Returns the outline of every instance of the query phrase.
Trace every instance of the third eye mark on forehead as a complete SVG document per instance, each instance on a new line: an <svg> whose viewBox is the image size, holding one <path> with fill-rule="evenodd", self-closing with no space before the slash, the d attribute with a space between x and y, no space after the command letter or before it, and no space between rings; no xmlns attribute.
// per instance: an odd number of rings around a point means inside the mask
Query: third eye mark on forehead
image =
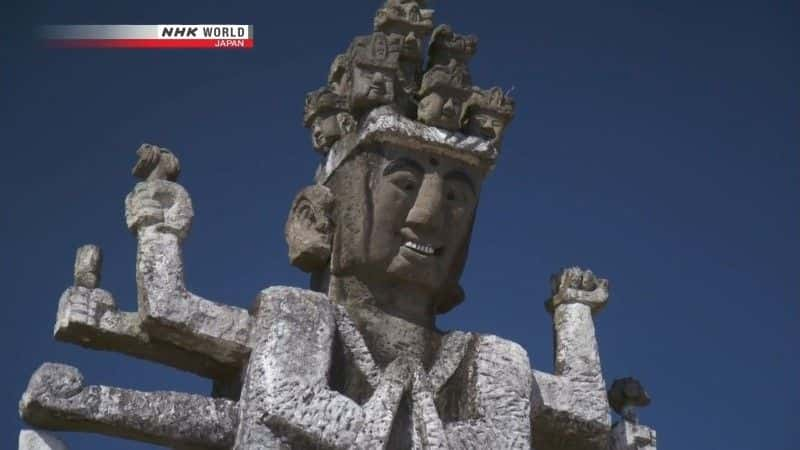
<svg viewBox="0 0 800 450"><path fill-rule="evenodd" d="M419 175L423 175L425 171L422 165L412 159L406 158L398 158L389 163L383 170L383 176L402 170L409 170L415 172ZM449 172L444 176L445 180L455 180L465 183L474 194L475 192L475 187L471 178L463 172L458 170L454 170ZM439 164L433 157L431 160L431 164L435 166Z"/></svg>

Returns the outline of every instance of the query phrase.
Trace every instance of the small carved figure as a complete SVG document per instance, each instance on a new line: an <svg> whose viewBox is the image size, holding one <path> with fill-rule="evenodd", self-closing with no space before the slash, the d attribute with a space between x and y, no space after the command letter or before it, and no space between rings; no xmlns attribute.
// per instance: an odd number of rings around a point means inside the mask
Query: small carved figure
<svg viewBox="0 0 800 450"><path fill-rule="evenodd" d="M436 65L448 66L453 60L467 68L470 60L477 50L478 38L473 35L462 35L454 33L450 26L444 24L436 27L433 32L428 50L428 70Z"/></svg>
<svg viewBox="0 0 800 450"><path fill-rule="evenodd" d="M355 112L363 112L380 105L391 104L395 99L395 81L399 66L399 53L390 50L388 35L377 32L365 39L355 40L351 48L352 53L349 100L351 110Z"/></svg>
<svg viewBox="0 0 800 450"><path fill-rule="evenodd" d="M417 112L418 120L426 124L455 131L461 129L462 108L471 94L470 77L464 66L452 59L447 66L434 66L425 73L419 93L421 99Z"/></svg>
<svg viewBox="0 0 800 450"><path fill-rule="evenodd" d="M513 118L514 114L514 101L499 88L496 87L488 90L475 89L473 94L468 101L464 109L464 118L462 122L466 133L489 140L497 146L501 144L504 131Z"/></svg>
<svg viewBox="0 0 800 450"><path fill-rule="evenodd" d="M384 6L378 10L374 19L374 30L392 34L399 34L404 36L409 33L413 33L420 38L424 38L428 36L433 28L433 22L432 20L434 11L430 9L425 9L416 1L404 1L388 0Z"/></svg>
<svg viewBox="0 0 800 450"><path fill-rule="evenodd" d="M311 130L312 146L320 153L325 154L335 142L343 136L355 130L355 120L347 109L347 103L345 99L335 94L329 88L325 87L309 93L306 97L304 120L304 125Z"/></svg>

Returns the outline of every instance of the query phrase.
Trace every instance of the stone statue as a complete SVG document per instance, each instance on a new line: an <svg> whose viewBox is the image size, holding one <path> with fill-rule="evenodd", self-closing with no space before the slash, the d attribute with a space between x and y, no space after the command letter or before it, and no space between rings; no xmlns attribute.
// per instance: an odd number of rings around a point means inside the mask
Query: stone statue
<svg viewBox="0 0 800 450"><path fill-rule="evenodd" d="M518 449L630 449L613 432L593 319L608 301L608 282L574 266L555 275L546 309L554 316L555 374L533 370L525 349L500 337L438 328L435 319L466 299L459 282L467 258L473 222L483 183L499 158L501 135L513 115L513 100L499 90L484 91L471 85L460 45L434 45L446 64L432 64L422 78L403 78L401 62L409 57L391 36L422 36L431 26L431 14L420 1L388 0L376 17L374 34L358 38L332 64L327 85L307 96L304 122L312 131L312 144L323 156L313 185L303 188L292 203L285 230L290 263L310 274L310 289L271 286L258 293L250 311L203 298L185 288L181 247L195 215L188 192L177 181L179 161L171 151L144 145L133 173L142 179L125 200L127 225L138 241L136 272L138 312L119 311L111 293L100 288L101 254L97 246L80 247L75 261L75 283L60 298L54 333L57 339L96 349L115 351L158 362L213 380L210 397L174 392L147 392L86 384L77 368L46 362L34 373L19 405L22 418L38 428L95 432L178 448L247 449L327 448ZM462 42L446 28L437 42ZM413 90L396 90L398 80L412 84ZM419 103L420 115L407 107Z"/></svg>

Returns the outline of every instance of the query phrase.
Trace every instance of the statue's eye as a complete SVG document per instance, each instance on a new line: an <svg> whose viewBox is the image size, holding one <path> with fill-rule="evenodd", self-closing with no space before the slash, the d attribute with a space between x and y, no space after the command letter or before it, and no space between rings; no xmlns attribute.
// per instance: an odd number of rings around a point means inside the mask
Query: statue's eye
<svg viewBox="0 0 800 450"><path fill-rule="evenodd" d="M412 192L416 190L419 184L417 178L413 173L409 171L401 170L390 175L389 180L399 189L406 192Z"/></svg>
<svg viewBox="0 0 800 450"><path fill-rule="evenodd" d="M455 205L467 205L472 203L474 196L472 188L467 182L458 177L450 178L446 180L444 195L446 201Z"/></svg>

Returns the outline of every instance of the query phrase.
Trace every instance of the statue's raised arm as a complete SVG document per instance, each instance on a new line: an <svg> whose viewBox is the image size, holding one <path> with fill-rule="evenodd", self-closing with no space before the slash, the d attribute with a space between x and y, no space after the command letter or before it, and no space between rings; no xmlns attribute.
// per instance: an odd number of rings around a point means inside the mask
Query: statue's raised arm
<svg viewBox="0 0 800 450"><path fill-rule="evenodd" d="M204 299L186 289L181 246L189 233L194 213L189 193L177 181L180 170L179 160L170 150L145 143L139 148L133 174L141 180L125 198L125 217L127 226L137 239L136 279L138 312L119 311L112 295L99 287L102 257L100 249L95 246L84 246L78 250L75 268L75 286L67 289L62 296L54 332L58 339L97 349L118 351L134 356L170 365L217 381L220 385L237 384L236 378L245 364L249 350L247 343L250 321L247 310Z"/></svg>
<svg viewBox="0 0 800 450"><path fill-rule="evenodd" d="M136 185L125 201L127 226L136 236L138 241L136 272L139 311L143 327L153 338L167 341L186 350L201 349L212 358L222 363L239 364L246 358L249 318L248 311L207 300L191 292L186 288L181 246L190 229L194 213L188 192L176 182L179 164L176 156L167 150L153 146L144 145L138 150L139 159L133 173L145 180Z"/></svg>

